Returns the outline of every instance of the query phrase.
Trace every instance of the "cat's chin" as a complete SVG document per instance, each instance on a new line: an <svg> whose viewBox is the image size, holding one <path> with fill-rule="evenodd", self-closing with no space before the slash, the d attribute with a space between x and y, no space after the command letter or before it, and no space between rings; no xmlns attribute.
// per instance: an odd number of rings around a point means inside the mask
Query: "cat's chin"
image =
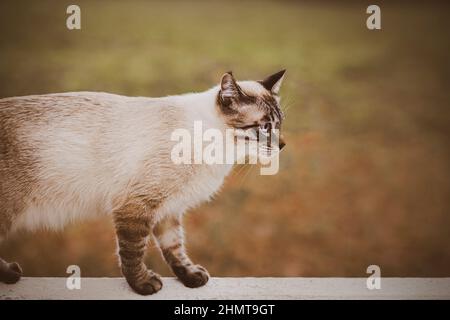
<svg viewBox="0 0 450 320"><path fill-rule="evenodd" d="M272 159L275 157L279 156L280 150L282 149L278 148L264 148L258 150L258 158L261 160L267 160Z"/></svg>

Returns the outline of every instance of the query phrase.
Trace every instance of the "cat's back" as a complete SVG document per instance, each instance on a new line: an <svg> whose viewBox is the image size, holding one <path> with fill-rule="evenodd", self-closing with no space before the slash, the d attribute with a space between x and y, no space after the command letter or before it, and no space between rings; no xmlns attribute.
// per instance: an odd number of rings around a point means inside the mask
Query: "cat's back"
<svg viewBox="0 0 450 320"><path fill-rule="evenodd" d="M38 146L45 143L58 142L59 140L72 141L71 137L83 140L83 136L95 136L101 140L107 136L123 135L124 131L132 131L140 125L151 128L151 124L158 121L150 118L157 116L162 104L157 98L138 98L100 92L69 92L51 94L23 96L0 99L0 144L4 152L13 141L24 144L31 142Z"/></svg>
<svg viewBox="0 0 450 320"><path fill-rule="evenodd" d="M46 121L47 122L51 119L57 120L58 118L69 117L76 117L83 114L88 114L92 116L99 114L105 115L108 111L126 104L128 97L113 94L98 92L69 92L67 93L60 93L11 97L0 99L0 121L12 123L13 122L17 125L21 125L32 122Z"/></svg>
<svg viewBox="0 0 450 320"><path fill-rule="evenodd" d="M126 108L127 97L112 94L92 92L70 92L63 93L23 96L0 99L0 166L6 167L8 160L17 162L24 159L28 159L27 164L31 164L39 160L43 162L56 160L60 157L68 156L69 152L74 159L81 157L87 152L93 152L93 148L105 143L105 139L112 134L113 129L121 130L119 123L127 124L126 112L122 111Z"/></svg>

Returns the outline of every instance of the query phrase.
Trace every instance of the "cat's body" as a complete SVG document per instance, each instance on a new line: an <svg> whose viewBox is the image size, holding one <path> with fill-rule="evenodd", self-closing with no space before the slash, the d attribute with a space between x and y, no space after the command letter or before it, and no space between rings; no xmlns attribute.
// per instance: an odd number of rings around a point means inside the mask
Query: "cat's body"
<svg viewBox="0 0 450 320"><path fill-rule="evenodd" d="M186 210L208 200L221 186L232 165L176 164L171 161L171 151L175 143L171 138L171 133L178 128L193 130L194 121L202 121L204 128L214 128L225 132L238 117L240 122L245 118L229 110L236 102L222 103L230 89L227 85L238 87L232 78L224 77L220 85L204 92L160 98L128 97L105 93L83 92L29 96L0 99L0 239L16 229L60 228L70 221L94 215L112 214L116 226L122 271L130 285L140 294L152 294L163 286L159 276L146 268L142 261L148 236L154 235L166 260L174 272L186 286L195 287L205 284L208 279L207 270L191 262L184 250L181 217ZM0 259L0 282L16 282L22 272L17 264L9 264ZM270 92L257 82L240 82L239 89L255 95ZM281 83L282 74L276 80Z"/></svg>
<svg viewBox="0 0 450 320"><path fill-rule="evenodd" d="M3 128L15 126L15 143L24 149L15 155L13 150L9 151L11 161L6 169L4 163L0 169L15 177L11 182L27 189L20 192L24 207L0 220L0 230L21 228L34 229L38 227L60 228L71 220L97 214L109 214L133 197L152 202L155 210L152 214L158 217L181 212L206 200L219 188L232 165L176 165L171 162L170 153L174 143L170 139L172 130L183 127L200 119L206 126L225 129L218 116L215 108L209 108L215 99L213 90L198 94L191 94L184 97L148 98L136 98L103 93L83 92L20 97L0 100L0 118L4 123ZM19 180L21 167L16 165L20 157L31 176ZM15 196L2 192L2 204L6 204ZM8 114L15 114L13 119L8 118Z"/></svg>

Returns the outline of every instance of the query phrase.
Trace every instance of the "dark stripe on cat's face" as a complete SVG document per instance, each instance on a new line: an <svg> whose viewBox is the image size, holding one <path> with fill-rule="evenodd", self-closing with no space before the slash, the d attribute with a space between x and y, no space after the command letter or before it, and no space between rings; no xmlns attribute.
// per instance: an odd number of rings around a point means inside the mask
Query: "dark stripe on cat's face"
<svg viewBox="0 0 450 320"><path fill-rule="evenodd" d="M223 99L220 91L217 96L217 102L221 111L222 111L223 115L227 117L226 121L232 127L244 129L263 125L268 122L274 123L273 127L278 129L281 127L281 123L283 119L283 114L276 99L269 92L256 96L243 92L241 88L238 96L234 98ZM254 120L249 123L246 119L249 118L247 113L253 113L261 112L264 114L258 119Z"/></svg>

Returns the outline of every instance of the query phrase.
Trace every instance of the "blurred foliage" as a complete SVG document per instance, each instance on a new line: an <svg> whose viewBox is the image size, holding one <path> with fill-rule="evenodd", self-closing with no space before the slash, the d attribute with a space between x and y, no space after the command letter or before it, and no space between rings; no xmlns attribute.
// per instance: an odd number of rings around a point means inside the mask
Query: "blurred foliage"
<svg viewBox="0 0 450 320"><path fill-rule="evenodd" d="M449 156L450 80L448 4L442 3L382 3L382 31L369 31L365 26L365 2L336 2L164 1L77 1L82 11L82 31L68 31L65 26L67 1L4 1L0 2L0 97L78 90L105 91L128 95L158 96L203 90L217 83L223 71L233 70L238 79L257 79L283 68L288 70L282 93L283 103L287 116L284 127L288 145L282 153L280 174L273 176L259 176L257 168L238 167L228 179L221 194L211 203L203 205L186 216L188 248L194 260L206 266L213 276L364 276L368 264L380 265L383 276L450 276ZM113 227L109 217L77 223L60 232L44 231L12 235L0 248L3 259L20 261L27 275L64 276L67 265L78 264L84 276L118 276ZM155 247L151 247L147 259L148 265L164 275L170 275Z"/></svg>

